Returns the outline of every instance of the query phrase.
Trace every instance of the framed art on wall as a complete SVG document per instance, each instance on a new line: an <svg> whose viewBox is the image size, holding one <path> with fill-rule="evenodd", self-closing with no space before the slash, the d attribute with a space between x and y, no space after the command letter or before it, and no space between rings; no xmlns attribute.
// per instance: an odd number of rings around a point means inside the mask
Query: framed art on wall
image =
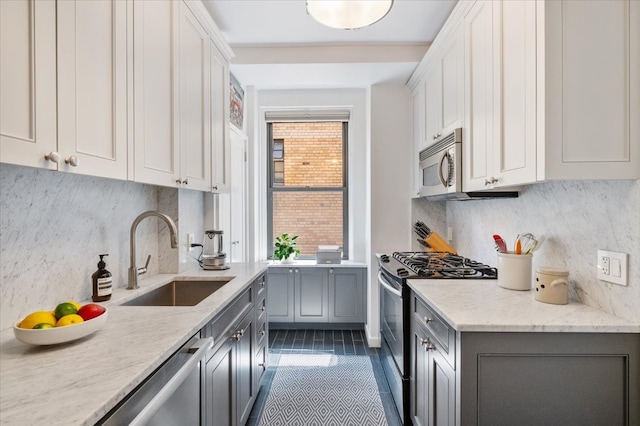
<svg viewBox="0 0 640 426"><path fill-rule="evenodd" d="M243 104L244 92L240 84L234 76L233 74L230 74L230 120L234 125L240 129L244 128L243 127Z"/></svg>

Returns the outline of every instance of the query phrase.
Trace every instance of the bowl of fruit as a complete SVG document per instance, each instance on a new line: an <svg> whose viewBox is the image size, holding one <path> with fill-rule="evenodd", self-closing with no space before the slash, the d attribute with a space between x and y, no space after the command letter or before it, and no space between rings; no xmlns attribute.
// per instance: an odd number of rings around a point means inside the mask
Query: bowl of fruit
<svg viewBox="0 0 640 426"><path fill-rule="evenodd" d="M53 311L37 311L31 313L14 325L13 329L16 339L24 343L34 345L52 345L72 341L89 335L101 329L107 318L107 309L100 305L92 303L81 305L76 302L70 301L61 303Z"/></svg>

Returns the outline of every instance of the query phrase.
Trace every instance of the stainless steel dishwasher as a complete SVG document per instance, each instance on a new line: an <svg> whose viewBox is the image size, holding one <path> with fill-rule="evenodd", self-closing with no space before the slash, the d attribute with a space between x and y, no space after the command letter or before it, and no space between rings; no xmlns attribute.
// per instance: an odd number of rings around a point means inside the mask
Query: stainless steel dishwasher
<svg viewBox="0 0 640 426"><path fill-rule="evenodd" d="M187 426L200 424L202 411L202 391L204 380L205 353L213 347L213 341L211 337L202 339L195 335L179 350L100 421L97 425L136 425L170 426L181 425Z"/></svg>

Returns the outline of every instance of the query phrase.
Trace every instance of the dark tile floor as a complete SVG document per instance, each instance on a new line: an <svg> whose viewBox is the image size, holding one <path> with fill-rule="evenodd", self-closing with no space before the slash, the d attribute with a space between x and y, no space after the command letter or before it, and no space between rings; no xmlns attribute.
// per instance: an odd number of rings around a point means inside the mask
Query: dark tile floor
<svg viewBox="0 0 640 426"><path fill-rule="evenodd" d="M331 353L337 355L366 355L370 357L378 388L389 426L400 426L401 422L396 411L380 362L378 349L368 347L365 336L363 331L355 330L271 330L269 334L269 363L264 380L246 426L257 426L277 367L273 367L277 362L279 354L286 353Z"/></svg>

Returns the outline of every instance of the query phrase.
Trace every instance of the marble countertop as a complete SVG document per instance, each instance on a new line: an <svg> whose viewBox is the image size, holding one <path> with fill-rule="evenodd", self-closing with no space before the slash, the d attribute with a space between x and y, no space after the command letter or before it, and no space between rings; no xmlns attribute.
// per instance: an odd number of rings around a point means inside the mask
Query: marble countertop
<svg viewBox="0 0 640 426"><path fill-rule="evenodd" d="M421 298L434 308L440 316L459 332L573 332L596 333L640 333L640 324L622 319L586 305L571 301L566 305L556 305L543 303L536 300L533 291L518 291L506 289L498 286L496 280L408 280L409 286Z"/></svg>
<svg viewBox="0 0 640 426"><path fill-rule="evenodd" d="M268 267L267 263L250 264L232 264L230 269L223 271L203 271L198 269L178 274L161 274L146 278L140 277L138 290L115 289L110 301L101 303L109 309L109 317L104 327L96 333L76 341L53 346L32 346L16 341L12 329L3 330L0 336L0 425L93 425L218 313ZM119 306L124 302L178 278L191 279L209 277L234 277L231 281L194 307L151 307Z"/></svg>
<svg viewBox="0 0 640 426"><path fill-rule="evenodd" d="M318 264L315 259L304 259L302 260L295 260L291 263L281 263L280 261L274 260L268 262L268 267L325 267L329 268L352 267L361 267L366 268L367 264L363 262L359 262L348 260L344 260L339 264Z"/></svg>

